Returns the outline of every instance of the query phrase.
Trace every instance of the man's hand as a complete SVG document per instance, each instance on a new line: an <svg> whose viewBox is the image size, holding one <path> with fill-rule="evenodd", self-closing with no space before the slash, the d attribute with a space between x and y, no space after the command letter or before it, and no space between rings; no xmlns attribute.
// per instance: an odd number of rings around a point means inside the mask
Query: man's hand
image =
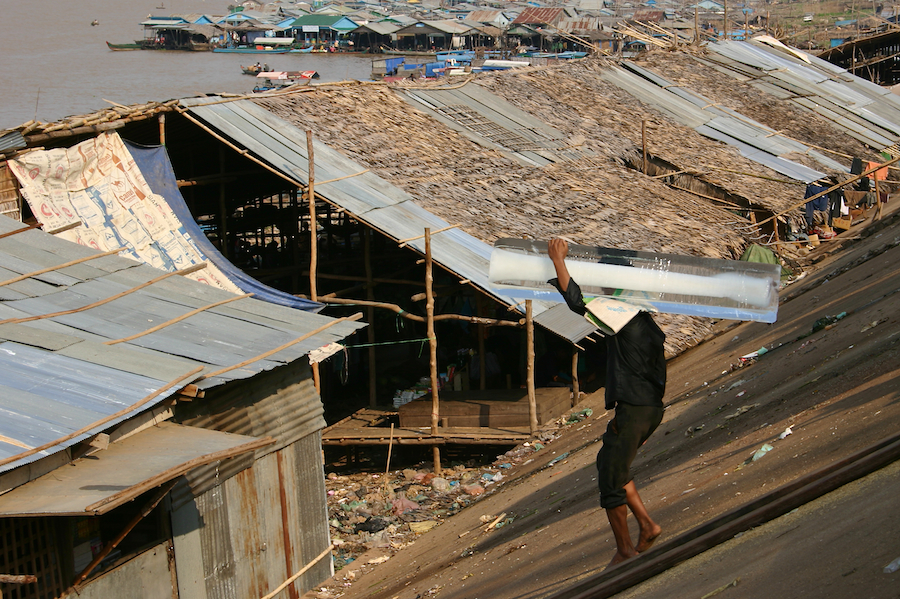
<svg viewBox="0 0 900 599"><path fill-rule="evenodd" d="M548 244L548 255L554 265L560 287L563 291L567 289L570 281L570 276L565 263L565 258L568 252L568 244L565 240L558 238L552 238Z"/></svg>
<svg viewBox="0 0 900 599"><path fill-rule="evenodd" d="M548 244L548 257L555 263L564 261L565 258L568 252L568 245L566 241L560 238L552 238Z"/></svg>

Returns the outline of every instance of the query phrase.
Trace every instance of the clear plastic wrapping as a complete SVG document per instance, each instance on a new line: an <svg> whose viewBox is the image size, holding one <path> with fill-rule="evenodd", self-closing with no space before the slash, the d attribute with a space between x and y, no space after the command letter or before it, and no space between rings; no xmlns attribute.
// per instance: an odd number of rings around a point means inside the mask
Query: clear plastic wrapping
<svg viewBox="0 0 900 599"><path fill-rule="evenodd" d="M778 265L576 245L570 243L566 264L570 274L587 297L606 296L626 301L652 311L739 320L775 322L777 315L779 282L781 269ZM555 268L548 256L546 242L514 239L500 239L495 242L491 257L489 278L492 286L511 296L553 301L563 301L561 296L548 281L556 276Z"/></svg>

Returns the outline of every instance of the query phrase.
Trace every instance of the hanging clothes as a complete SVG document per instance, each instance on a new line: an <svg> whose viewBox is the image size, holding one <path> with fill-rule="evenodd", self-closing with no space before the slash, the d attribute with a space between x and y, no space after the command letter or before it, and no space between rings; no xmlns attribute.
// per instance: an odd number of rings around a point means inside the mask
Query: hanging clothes
<svg viewBox="0 0 900 599"><path fill-rule="evenodd" d="M871 174L875 180L879 181L883 181L887 180L888 174L888 167L883 167ZM880 163L874 162L868 162L866 169L867 170L878 167Z"/></svg>
<svg viewBox="0 0 900 599"><path fill-rule="evenodd" d="M814 227L814 210L825 211L829 210L829 199L828 195L824 195L813 200L808 201L805 206L805 214L807 225L807 229L810 230ZM810 198L819 194L827 190L828 188L810 184L811 185L807 185L804 198Z"/></svg>

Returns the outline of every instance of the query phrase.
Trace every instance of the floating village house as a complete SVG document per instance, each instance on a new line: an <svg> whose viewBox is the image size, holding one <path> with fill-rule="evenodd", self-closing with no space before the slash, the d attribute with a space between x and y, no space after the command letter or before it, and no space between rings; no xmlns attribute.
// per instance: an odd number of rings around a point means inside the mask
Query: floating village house
<svg viewBox="0 0 900 599"><path fill-rule="evenodd" d="M383 407L408 393L427 396L427 387L415 384L433 364L442 376L440 426L398 428L392 442L409 446L454 443L512 443L530 437L530 426L496 425L499 406L521 405L523 391L543 394L544 420L571 406L569 388L538 385L541 357L563 354L551 373L570 372L578 383L578 355L596 358L593 327L557 303L533 301L531 314L519 300L492 288L488 275L491 242L501 237L543 239L562 234L582 244L735 259L753 242L772 243L788 262L801 257L781 242L806 226L799 210L807 184L847 173L852 156L872 160L899 140L900 105L888 92L815 58L771 43L730 41L711 44L701 52L659 52L639 61L594 60L486 75L443 89L439 87L320 86L260 98L201 97L101 113L46 126L33 123L0 138L10 157L26 145L54 152L109 131L140 145L164 144L172 164L169 187L178 190L191 217L227 261L242 267L248 279L265 282L294 298L301 293L325 304L332 319L365 310L366 346L339 351L317 369L329 427L321 435L325 446L388 444L385 427L364 427L351 414L368 394L370 422L397 418ZM221 413L212 382L193 382L206 396L184 401L193 389L172 394L174 423L253 437L277 436L265 427L259 432L229 407L231 381L222 383ZM215 548L216 577L177 582L181 596L223 596L228 584L246 585L226 552L235 548L222 536L205 545L204 529L185 546L176 534L198 520L196 514L180 512L185 518L172 526L176 562L205 554L190 547ZM203 476L181 478L169 495L177 513L192 484L206 492L191 498L202 520L226 527L222 490L247 489L239 473L212 490L199 483L221 481L224 470L207 467ZM710 323L687 316L660 315L670 355L696 343L710 331ZM9 210L30 210L8 170L0 169L0 198ZM280 583L317 558L325 548L303 552L303 559L278 557ZM433 263L434 335L425 328L429 284L423 270ZM41 328L37 338L53 352L73 339L44 341L45 333L71 333L61 325ZM107 442L93 434L59 465ZM104 326L76 345L104 343L114 334ZM400 417L420 418L421 401L399 405ZM277 457L254 462L267 476L280 465ZM20 294L35 293L31 279L8 285ZM462 430L475 407L480 430ZM246 410L274 426L276 413ZM212 289L202 305L213 303L226 292ZM122 287L91 285L89 296ZM242 555L264 551L258 544L241 546ZM426 356L432 337L439 340L434 359ZM649 47L672 43L646 35ZM274 575L253 590L272 590ZM849 105L839 99L851 95L866 100ZM110 439L109 452L119 433L108 428ZM98 577L112 583L116 569ZM13 573L29 574L26 563ZM30 437L19 444L40 446ZM113 341L138 332L123 331ZM137 501L149 506L154 495Z"/></svg>

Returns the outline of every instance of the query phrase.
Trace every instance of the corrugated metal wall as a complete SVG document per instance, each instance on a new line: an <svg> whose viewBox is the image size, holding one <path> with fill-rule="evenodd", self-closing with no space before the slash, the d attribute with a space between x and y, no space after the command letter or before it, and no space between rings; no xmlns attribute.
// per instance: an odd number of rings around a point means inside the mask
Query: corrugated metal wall
<svg viewBox="0 0 900 599"><path fill-rule="evenodd" d="M325 427L324 410L312 379L310 366L306 360L301 359L276 369L260 373L248 379L237 381L206 391L205 397L186 404L180 404L176 409L175 420L186 425L257 437L274 436L276 443L250 454L195 469L186 477L188 485L179 485L172 493L173 510L192 498L197 497L249 466L253 460L289 445Z"/></svg>
<svg viewBox="0 0 900 599"><path fill-rule="evenodd" d="M172 494L173 518L180 591L183 599L198 597L213 599L260 597L267 594L325 550L330 543L320 435L325 424L322 405L311 378L311 369L304 359L206 392L206 397L177 408L176 417L182 424L259 437L274 436L278 442L251 455L196 469ZM293 583L300 595L332 575L332 559L326 558ZM183 555L199 546L203 582L182 580L187 562L196 562L196 555Z"/></svg>
<svg viewBox="0 0 900 599"><path fill-rule="evenodd" d="M242 471L221 485L197 498L196 503L202 525L199 530L206 595L207 599L227 599L264 596L320 554L330 543L327 519L320 433L315 433L296 442L289 447L268 455L255 462L252 468ZM305 593L332 575L331 558L325 558L293 583L299 594Z"/></svg>

